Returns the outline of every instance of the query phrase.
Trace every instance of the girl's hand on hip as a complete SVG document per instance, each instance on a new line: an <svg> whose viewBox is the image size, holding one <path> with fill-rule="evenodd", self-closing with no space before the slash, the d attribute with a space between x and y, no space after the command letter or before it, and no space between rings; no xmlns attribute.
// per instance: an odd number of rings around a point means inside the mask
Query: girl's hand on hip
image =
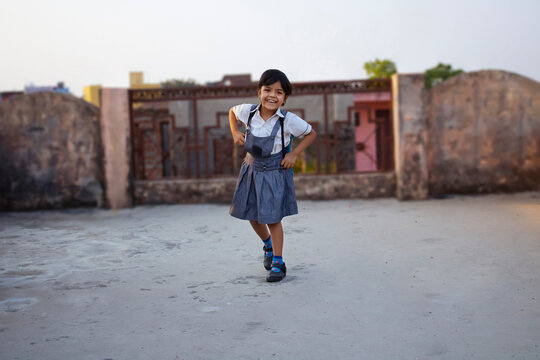
<svg viewBox="0 0 540 360"><path fill-rule="evenodd" d="M233 133L233 135L234 143L239 146L244 146L245 140L245 134L239 131L237 131Z"/></svg>
<svg viewBox="0 0 540 360"><path fill-rule="evenodd" d="M286 169L289 169L293 167L296 161L297 155L296 155L292 152L287 154L286 154L282 161L281 162L281 166Z"/></svg>

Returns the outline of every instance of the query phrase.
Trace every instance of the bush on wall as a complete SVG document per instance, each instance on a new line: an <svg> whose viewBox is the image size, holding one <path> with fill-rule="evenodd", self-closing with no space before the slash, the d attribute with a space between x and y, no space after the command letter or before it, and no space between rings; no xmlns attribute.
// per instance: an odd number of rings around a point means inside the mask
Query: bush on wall
<svg viewBox="0 0 540 360"><path fill-rule="evenodd" d="M425 85L426 89L429 89L436 85L453 76L463 73L463 70L459 69L452 69L452 65L448 64L439 63L438 65L430 69L426 70L424 80L425 78Z"/></svg>

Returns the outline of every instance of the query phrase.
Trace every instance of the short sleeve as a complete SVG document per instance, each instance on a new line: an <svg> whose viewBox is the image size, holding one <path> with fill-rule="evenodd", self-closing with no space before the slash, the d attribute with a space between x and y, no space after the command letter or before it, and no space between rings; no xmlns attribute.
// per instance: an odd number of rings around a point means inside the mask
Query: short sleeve
<svg viewBox="0 0 540 360"><path fill-rule="evenodd" d="M286 118L287 122L286 127L287 131L291 134L296 138L301 138L310 133L312 129L311 125L301 118L295 114L288 112Z"/></svg>
<svg viewBox="0 0 540 360"><path fill-rule="evenodd" d="M251 108L251 104L240 104L242 105L237 105L233 107L233 111L236 116L242 123L247 124L248 119Z"/></svg>

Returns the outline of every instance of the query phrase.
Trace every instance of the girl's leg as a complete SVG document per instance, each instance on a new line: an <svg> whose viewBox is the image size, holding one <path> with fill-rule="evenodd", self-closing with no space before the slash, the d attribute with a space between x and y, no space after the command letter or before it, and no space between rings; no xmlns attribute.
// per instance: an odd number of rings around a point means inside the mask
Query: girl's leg
<svg viewBox="0 0 540 360"><path fill-rule="evenodd" d="M252 227L257 234L263 241L267 240L270 235L268 228L266 224L260 224L256 221L251 221L250 219L250 223Z"/></svg>
<svg viewBox="0 0 540 360"><path fill-rule="evenodd" d="M255 221L250 221L250 223L253 228L258 235L260 237L264 244L263 248L264 254L263 266L270 271L274 253L272 246L273 241L271 241L269 232L267 224L261 224Z"/></svg>
<svg viewBox="0 0 540 360"><path fill-rule="evenodd" d="M283 228L281 222L273 224L268 224L272 239L274 251L274 255L271 270L266 278L267 282L275 282L283 280L286 275L286 267L282 257L283 245Z"/></svg>
<svg viewBox="0 0 540 360"><path fill-rule="evenodd" d="M283 228L281 222L273 224L268 224L268 228L269 228L272 240L272 243L274 256L282 256L283 246Z"/></svg>

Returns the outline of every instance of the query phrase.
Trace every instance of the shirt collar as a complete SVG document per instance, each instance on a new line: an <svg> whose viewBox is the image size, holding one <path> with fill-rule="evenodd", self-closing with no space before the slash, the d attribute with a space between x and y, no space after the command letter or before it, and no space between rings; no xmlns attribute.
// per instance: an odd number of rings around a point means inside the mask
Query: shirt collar
<svg viewBox="0 0 540 360"><path fill-rule="evenodd" d="M277 115L279 117L284 118L283 114L281 112L281 107L280 107L273 116ZM259 103L256 108L256 111L258 111L260 116L260 110L261 104Z"/></svg>

